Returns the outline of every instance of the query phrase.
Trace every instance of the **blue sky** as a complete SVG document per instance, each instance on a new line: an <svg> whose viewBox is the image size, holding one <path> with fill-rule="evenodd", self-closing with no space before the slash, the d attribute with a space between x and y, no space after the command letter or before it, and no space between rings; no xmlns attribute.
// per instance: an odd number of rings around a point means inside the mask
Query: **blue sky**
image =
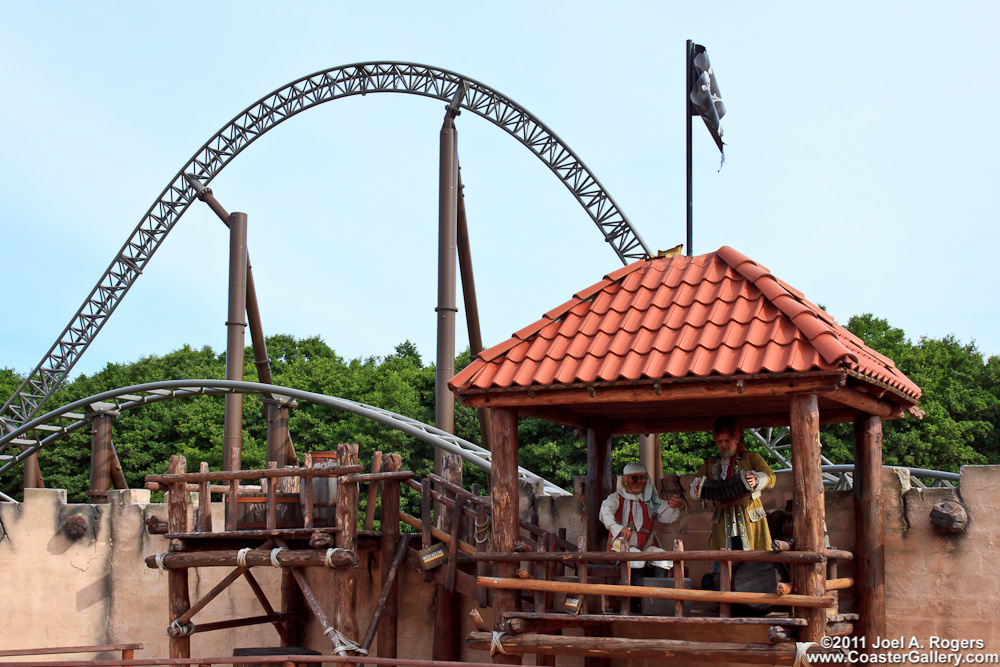
<svg viewBox="0 0 1000 667"><path fill-rule="evenodd" d="M998 141L993 125L1000 94L995 4L975 3L811 3L556 2L513 5L378 3L377 11L355 3L4 3L0 37L0 249L4 305L0 322L0 364L26 374L42 358L162 188L201 145L243 108L301 75L352 62L399 59L450 69L491 86L526 107L563 138L593 170L652 248L668 248L684 240L683 49L687 37L707 46L726 102L727 162L722 170L707 130L695 125L695 252L733 245L845 321L852 315L872 311L916 338L952 334L990 354L1000 354L994 291L998 282L996 192ZM249 213L249 244L266 332L321 336L344 357L384 355L409 338L429 361L434 351L438 135L444 107L439 101L402 95L372 95L324 104L272 130L226 168L211 185L226 209ZM544 165L502 131L470 113L458 118L459 143L485 342L495 344L621 264L583 210ZM227 238L224 226L201 204L182 218L73 373L86 372L189 345L225 349Z"/></svg>

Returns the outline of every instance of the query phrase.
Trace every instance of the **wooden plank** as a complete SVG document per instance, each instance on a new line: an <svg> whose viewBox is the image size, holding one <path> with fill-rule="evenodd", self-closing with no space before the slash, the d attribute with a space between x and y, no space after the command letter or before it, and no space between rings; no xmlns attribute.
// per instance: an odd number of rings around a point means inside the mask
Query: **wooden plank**
<svg viewBox="0 0 1000 667"><path fill-rule="evenodd" d="M469 407L512 408L523 406L585 406L591 404L620 402L625 403L665 403L684 400L715 399L741 399L790 395L805 392L829 392L834 390L844 377L844 372L838 371L832 373L824 372L784 378L714 378L707 380L600 386L592 385L567 389L493 392L459 395L459 400Z"/></svg>
<svg viewBox="0 0 1000 667"><path fill-rule="evenodd" d="M661 599L752 604L768 604L822 609L834 605L834 599L827 597L804 595L779 595L775 593L767 593L724 591L714 591L638 586L626 586L610 584L583 584L576 582L553 582L530 579L487 577L478 577L476 585L502 590L538 590L558 592L618 596L626 595Z"/></svg>
<svg viewBox="0 0 1000 667"><path fill-rule="evenodd" d="M872 646L875 638L886 636L885 541L885 521L883 511L882 457L882 433L881 420L875 416L858 414L854 423L855 454L854 495L855 504L856 598L859 617L855 627L858 636L867 638L868 646Z"/></svg>
<svg viewBox="0 0 1000 667"><path fill-rule="evenodd" d="M794 665L797 647L787 644L768 644L705 642L661 639L638 639L607 637L568 637L527 633L519 635L507 635L501 638L504 651L518 655L529 653L542 653L625 659L655 659L685 663L696 662L716 662L776 665ZM489 650L492 638L491 633L473 632L466 638L466 646L475 650ZM825 649L815 644L807 649L807 656L812 657L824 654L840 653L840 649Z"/></svg>
<svg viewBox="0 0 1000 667"><path fill-rule="evenodd" d="M163 474L147 475L145 479L149 482L174 483L178 482L191 483L198 483L202 481L215 481L228 482L232 480L257 479L265 479L295 476L308 478L341 476L361 473L364 469L359 465L354 464L349 466L323 467L316 467L309 469L290 467L271 469L261 469L230 471L212 471L207 473Z"/></svg>
<svg viewBox="0 0 1000 667"><path fill-rule="evenodd" d="M617 553L604 551L546 552L491 552L470 554L466 560L499 562L510 561L535 561L609 563L624 561L674 560L681 558L687 561L696 561L700 562L726 560L736 563L749 561L758 562L803 563L826 563L826 555L821 552L791 551L764 551L760 550L742 551L698 550L700 551L669 551Z"/></svg>
<svg viewBox="0 0 1000 667"><path fill-rule="evenodd" d="M99 652L113 652L131 650L143 650L143 644L139 643L134 643L130 644L113 644L86 646L74 646L47 648L13 649L13 650L8 649L0 650L0 657L8 657L63 654Z"/></svg>
<svg viewBox="0 0 1000 667"><path fill-rule="evenodd" d="M806 620L794 617L778 616L740 618L657 616L634 616L629 618L629 623L708 625L759 625L806 626ZM517 612L503 615L505 619L520 618L529 623L537 621L558 622L567 626L575 626L600 623L619 623L623 621L618 615L606 615L588 614L570 615L563 613L545 613ZM529 624L527 632L532 631Z"/></svg>
<svg viewBox="0 0 1000 667"><path fill-rule="evenodd" d="M819 428L818 400L816 394L800 394L792 397L790 419L793 468L793 537L797 548L809 551L824 551L825 497L821 469L821 446ZM820 597L825 594L825 568L821 563L792 565L793 589L797 595ZM826 623L825 613L820 609L802 606L801 615L807 619L808 625L800 634L800 641L819 642L824 634Z"/></svg>

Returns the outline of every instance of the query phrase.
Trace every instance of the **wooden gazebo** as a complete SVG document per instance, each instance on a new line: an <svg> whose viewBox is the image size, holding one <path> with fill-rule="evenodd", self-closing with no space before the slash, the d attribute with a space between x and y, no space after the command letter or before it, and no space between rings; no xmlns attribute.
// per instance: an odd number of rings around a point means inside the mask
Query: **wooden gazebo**
<svg viewBox="0 0 1000 667"><path fill-rule="evenodd" d="M612 488L609 449L613 434L707 430L718 415L737 415L748 427L791 425L794 490L794 549L823 554L825 509L820 459L820 423L853 422L855 435L856 581L859 620L854 632L872 638L885 633L883 521L881 510L881 420L921 414L915 406L922 392L885 357L867 347L798 291L729 246L703 256L648 259L619 269L514 334L512 338L479 354L473 363L453 378L449 385L466 406L490 408L493 451L492 489L494 550L512 552L517 538L517 416L532 416L586 430L588 459L586 505L588 550L598 550L598 507ZM793 568L793 590L800 595L823 595L826 583L822 563L806 563ZM800 609L807 621L798 639L817 642L826 632L826 618L823 609ZM497 620L518 604L517 592L497 590L494 608ZM515 565L499 563L500 576L513 577ZM498 661L518 662L520 658L497 654Z"/></svg>

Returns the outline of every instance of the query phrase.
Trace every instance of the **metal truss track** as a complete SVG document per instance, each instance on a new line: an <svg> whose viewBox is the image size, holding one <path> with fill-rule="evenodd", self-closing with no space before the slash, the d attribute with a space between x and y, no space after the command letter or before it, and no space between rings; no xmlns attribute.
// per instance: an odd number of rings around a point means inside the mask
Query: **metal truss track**
<svg viewBox="0 0 1000 667"><path fill-rule="evenodd" d="M491 471L491 452L480 446L445 431L391 411L346 399L284 387L253 382L213 379L192 379L163 381L130 386L112 390L81 399L51 411L22 425L0 438L0 448L19 443L24 446L23 451L0 462L0 475L38 450L51 444L89 423L85 415L74 411L79 410L87 411L93 403L109 403L118 411L132 410L159 401L203 395L236 394L258 394L278 400L292 399L313 403L356 414L407 434L430 445L460 456L465 460L487 471ZM559 496L571 493L519 466L518 471L520 480L538 488L542 495ZM51 434L38 440L27 440L22 436L39 431Z"/></svg>
<svg viewBox="0 0 1000 667"><path fill-rule="evenodd" d="M462 87L466 88L460 106L498 126L519 141L547 165L584 208L623 263L649 257L649 251L641 237L597 179L573 151L541 121L512 100L480 82L446 70L405 62L368 62L337 67L303 77L271 93L241 112L198 150L153 203L76 314L35 369L0 410L0 433L8 432L30 420L55 391L128 292L170 230L196 197L196 192L183 176L187 172L207 184L237 155L267 131L295 115L320 104L345 97L375 93L407 93L451 102ZM0 444L0 455L7 448Z"/></svg>

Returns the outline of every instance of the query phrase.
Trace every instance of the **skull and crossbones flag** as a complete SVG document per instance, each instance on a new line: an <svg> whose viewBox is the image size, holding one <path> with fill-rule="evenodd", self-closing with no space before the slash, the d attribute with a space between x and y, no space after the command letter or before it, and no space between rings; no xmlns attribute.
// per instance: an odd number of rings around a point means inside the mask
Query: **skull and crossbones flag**
<svg viewBox="0 0 1000 667"><path fill-rule="evenodd" d="M695 44L691 50L691 61L689 65L692 71L693 84L689 94L694 113L701 116L721 152L724 152L720 120L725 114L725 107L719 89L717 79L713 70L705 47Z"/></svg>

